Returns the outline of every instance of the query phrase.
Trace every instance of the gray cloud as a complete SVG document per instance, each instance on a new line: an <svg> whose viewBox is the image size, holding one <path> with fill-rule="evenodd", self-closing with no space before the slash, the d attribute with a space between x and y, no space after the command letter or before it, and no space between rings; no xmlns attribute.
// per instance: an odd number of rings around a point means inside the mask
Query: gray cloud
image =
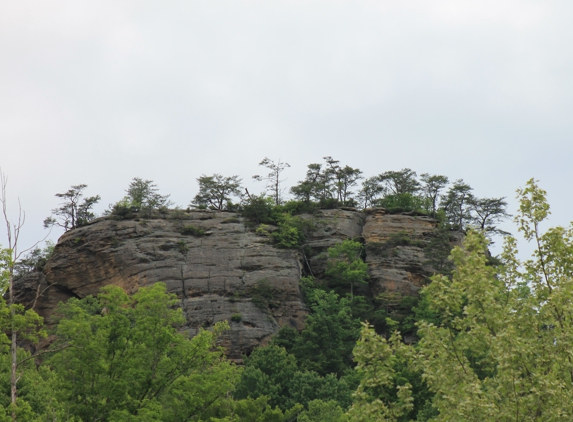
<svg viewBox="0 0 573 422"><path fill-rule="evenodd" d="M514 196L515 189L531 177L539 178L550 194L555 224L567 224L573 203L565 193L572 180L571 112L572 108L573 32L568 21L573 8L569 1L425 1L401 2L359 1L205 1L179 2L105 1L3 1L0 19L0 138L2 142L0 165L10 178L10 193L19 196L30 217L24 240L28 242L42 235L41 221L57 203L53 195L73 184L88 183L90 192L102 194L102 207L119 199L133 176L152 179L180 205L186 205L196 192L195 179L203 173L240 174L247 183L264 155L290 161L289 183L302 179L306 165L328 154L371 175L404 167L466 179L480 196Z"/></svg>

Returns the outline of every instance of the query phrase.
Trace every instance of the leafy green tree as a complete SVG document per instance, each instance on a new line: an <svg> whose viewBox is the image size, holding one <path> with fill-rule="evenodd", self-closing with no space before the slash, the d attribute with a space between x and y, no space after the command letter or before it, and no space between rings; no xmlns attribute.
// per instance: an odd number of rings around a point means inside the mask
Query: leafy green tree
<svg viewBox="0 0 573 422"><path fill-rule="evenodd" d="M195 197L192 203L199 206L209 207L216 210L223 210L228 209L232 197L240 196L241 192L241 179L237 176L225 177L219 174L215 174L211 176L207 176L203 175L197 179L199 186L199 192Z"/></svg>
<svg viewBox="0 0 573 422"><path fill-rule="evenodd" d="M312 311L305 320L305 327L295 341L291 351L296 357L301 369L314 371L323 376L334 373L342 377L352 366L352 349L358 337L360 322L352 316L351 299L342 298L333 291L327 292L320 289L307 290L307 302Z"/></svg>
<svg viewBox="0 0 573 422"><path fill-rule="evenodd" d="M420 184L417 180L417 176L416 172L408 168L405 168L399 171L388 171L383 173L378 176L380 181L384 186L387 194L399 195L404 194L416 194L420 188Z"/></svg>
<svg viewBox="0 0 573 422"><path fill-rule="evenodd" d="M263 194L264 195L250 195L243 206L241 213L246 219L256 224L274 224L275 222L273 213L274 201L273 199Z"/></svg>
<svg viewBox="0 0 573 422"><path fill-rule="evenodd" d="M363 422L384 421L400 421L412 411L414 405L410 383L404 380L400 383L398 379L398 373L396 369L405 359L405 347L396 331L388 341L376 334L374 330L365 324L360 338L356 345L354 353L357 364L356 369L360 375L360 384L354 396L354 402L348 413L350 420Z"/></svg>
<svg viewBox="0 0 573 422"><path fill-rule="evenodd" d="M154 182L150 180L145 180L137 177L132 180L126 192L125 200L137 211L146 211L146 212L163 207L167 207L173 204L169 200L169 195L161 195L157 192L159 190Z"/></svg>
<svg viewBox="0 0 573 422"><path fill-rule="evenodd" d="M351 390L350 386L344 379L340 380L334 373L323 376L314 371L305 370L299 367L295 356L288 353L283 347L273 344L272 345L255 349L251 355L245 359L245 367L233 396L237 399L268 397L270 406L276 406L284 411L294 409L300 406L306 407L310 401L319 399L324 400L332 399L345 408L349 406Z"/></svg>
<svg viewBox="0 0 573 422"><path fill-rule="evenodd" d="M266 157L258 165L268 168L269 172L266 176L254 175L253 178L258 181L265 181L267 192L271 193L275 205L279 205L283 202L282 197L284 189L281 188L281 184L286 180L281 178L281 174L285 169L290 167L290 164L283 162L279 159L277 162L273 161Z"/></svg>
<svg viewBox="0 0 573 422"><path fill-rule="evenodd" d="M43 328L43 320L34 310L27 310L20 304L8 305L2 297L0 297L0 391L4 394L0 394L0 420L15 420L19 418L25 420L35 420L53 404L49 400L44 403L37 401L41 397L46 398L46 395L52 394L50 386L46 384L36 369L31 353L17 347L15 354L16 358L13 362L11 350L12 335L15 335L19 343L24 342L34 345L47 334ZM12 390L12 371L15 375L15 383L16 391ZM11 395L14 391L16 400L12 403ZM4 272L5 268L0 264L0 271Z"/></svg>
<svg viewBox="0 0 573 422"><path fill-rule="evenodd" d="M217 409L216 416L211 417L210 422L241 422L245 421L260 422L291 422L296 420L297 416L301 409L301 406L297 406L284 412L278 407L271 407L269 404L269 398L263 395L255 399L249 398L238 400L229 400L222 406Z"/></svg>
<svg viewBox="0 0 573 422"><path fill-rule="evenodd" d="M298 216L292 216L287 213L285 213L278 216L278 230L272 233L271 236L279 247L289 249L294 249L301 248L314 229L314 225L312 221L306 220Z"/></svg>
<svg viewBox="0 0 573 422"><path fill-rule="evenodd" d="M299 200L309 202L313 199L321 197L322 189L321 189L324 185L323 178L322 165L317 163L307 165L308 168L305 179L290 189L291 193Z"/></svg>
<svg viewBox="0 0 573 422"><path fill-rule="evenodd" d="M15 263L14 269L16 278L22 277L24 275L33 271L42 269L56 247L52 241L46 241L46 245L44 248L36 247L31 250Z"/></svg>
<svg viewBox="0 0 573 422"><path fill-rule="evenodd" d="M141 289L130 298L119 286L106 286L97 297L88 297L82 300L72 298L59 307L60 319L57 327L55 347L62 349L49 359L48 363L57 374L54 384L59 400L67 406L69 415L83 421L120 421L143 420L180 421L198 417L218 401L224 399L233 387L237 374L236 369L224 359L221 351L214 348L217 337L226 326L218 323L212 331L201 330L192 340L177 329L185 322L181 310L175 308L177 298L165 292L165 285L158 283L150 287Z"/></svg>
<svg viewBox="0 0 573 422"><path fill-rule="evenodd" d="M354 283L366 284L368 276L368 268L366 263L362 260L361 256L363 252L363 247L361 243L350 240L346 240L328 249L328 257L326 275L333 278L336 281L350 286L352 297L354 293Z"/></svg>
<svg viewBox="0 0 573 422"><path fill-rule="evenodd" d="M414 212L427 213L430 208L429 199L410 193L402 193L400 194L392 194L384 196L383 198L377 201L377 205L381 206L390 212Z"/></svg>
<svg viewBox="0 0 573 422"><path fill-rule="evenodd" d="M359 180L362 179L362 171L357 168L353 168L347 165L346 166L337 168L334 174L335 182L335 186L337 194L337 199L341 204L352 205L355 203L354 198L354 192L351 190L357 185Z"/></svg>
<svg viewBox="0 0 573 422"><path fill-rule="evenodd" d="M358 194L358 198L362 204L362 208L368 208L376 205L378 201L385 192L385 188L381 183L380 176L374 176L364 180L362 187Z"/></svg>
<svg viewBox="0 0 573 422"><path fill-rule="evenodd" d="M26 410L26 402L18 396L24 368L23 364L30 359L20 359L20 342L24 341L31 345L45 334L42 328L42 319L32 310L26 310L24 306L15 302L14 287L16 272L16 265L27 250L19 250L19 243L20 233L25 221L25 214L19 209L18 218L14 221L9 218L7 207L7 177L0 169L0 202L2 206L2 215L7 228L6 233L8 248L0 248L0 287L3 295L0 307L0 349L9 343L9 356L2 356L2 360L9 363L9 390L10 403L9 410L11 419L16 421L19 414ZM1 306L5 296L8 300L7 306Z"/></svg>
<svg viewBox="0 0 573 422"><path fill-rule="evenodd" d="M338 168L338 161L329 156L324 158L325 164L314 163L307 166L308 168L305 179L291 188L291 193L298 199L308 201L313 200L321 202L334 198L335 192L335 180L334 176Z"/></svg>
<svg viewBox="0 0 573 422"><path fill-rule="evenodd" d="M405 413L413 398L411 383L399 381L391 361L399 358L408 366L421 372L431 391L435 394L431 405L438 414L431 420L497 420L501 421L550 420L572 420L573 414L570 398L573 392L573 362L570 351L573 334L573 321L570 310L573 299L573 228L555 227L541 233L540 226L550 215L545 193L532 178L518 193L520 208L515 221L527 241L533 242L535 249L532 259L520 262L515 239L510 236L506 238L501 267L490 266L486 251L487 241L480 232L469 231L463 248L457 247L451 252L455 268L451 278L441 275L433 277L433 282L424 289L430 310L440 316L439 320L418 322L419 343L414 347L403 345L397 332L388 343L367 327L363 329L362 338L355 352L359 370L368 371L357 393L356 410L379 407L381 401L389 410L393 407ZM398 414L384 419L376 413L369 420L400 420ZM400 386L401 396L392 394Z"/></svg>
<svg viewBox="0 0 573 422"><path fill-rule="evenodd" d="M262 396L270 397L269 403L272 407L277 406L285 410L291 407L292 401L290 397L290 384L295 374L298 370L297 362L294 356L287 353L285 349L278 346L272 345L267 347L260 347L254 350L251 354L245 361L245 367L235 391L234 396L239 399L244 399L249 397L255 399Z"/></svg>
<svg viewBox="0 0 573 422"><path fill-rule="evenodd" d="M303 411L298 417L297 422L346 422L348 419L338 402L334 400L322 401L324 400L314 400L308 403L308 410Z"/></svg>
<svg viewBox="0 0 573 422"><path fill-rule="evenodd" d="M440 196L440 192L449 184L449 180L446 176L440 175L432 175L425 173L420 176L422 182L421 189L425 198L426 198L430 201L431 205L430 213L433 218L436 218L437 214Z"/></svg>
<svg viewBox="0 0 573 422"><path fill-rule="evenodd" d="M509 235L509 233L498 228L496 225L511 216L507 212L507 203L504 198L475 198L471 201L472 221L473 225L482 231L487 236L494 234Z"/></svg>
<svg viewBox="0 0 573 422"><path fill-rule="evenodd" d="M326 155L324 164L314 163L307 166L308 168L305 179L291 188L291 192L297 200L309 201L313 200L327 206L330 203L354 204L354 194L352 190L357 184L358 180L362 178L362 172L358 169L347 166L342 167L338 161Z"/></svg>
<svg viewBox="0 0 573 422"><path fill-rule="evenodd" d="M472 216L471 213L472 209L471 205L475 198L471 192L473 189L461 179L455 181L441 201L441 206L444 210L447 221L452 228L456 230L464 230L472 220Z"/></svg>
<svg viewBox="0 0 573 422"><path fill-rule="evenodd" d="M52 216L48 217L44 220L44 227L47 228L56 225L64 228L66 231L87 224L96 217L92 210L93 206L101 199L99 195L83 198L83 190L88 186L85 184L79 184L71 187L67 192L62 193L58 193L54 196L63 199L60 207L52 210Z"/></svg>

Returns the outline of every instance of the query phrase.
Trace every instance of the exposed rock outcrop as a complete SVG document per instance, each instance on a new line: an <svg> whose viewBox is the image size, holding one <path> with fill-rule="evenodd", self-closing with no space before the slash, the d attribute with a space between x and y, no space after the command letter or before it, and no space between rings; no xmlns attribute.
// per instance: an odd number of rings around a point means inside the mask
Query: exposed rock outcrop
<svg viewBox="0 0 573 422"><path fill-rule="evenodd" d="M142 286L164 281L170 292L177 294L187 321L186 329L193 335L200 327L207 327L221 320L230 320L231 329L222 340L231 358L239 358L256 346L265 342L283 326L302 328L307 310L300 295L299 280L304 271L319 276L324 273L327 249L347 238L364 239L370 276L369 286L373 296L386 291L414 296L433 269L426 262L424 250L437 225L436 221L427 217L411 215L391 215L380 209L361 211L349 209L322 210L306 219L313 219L316 227L303 252L275 248L268 239L247 228L243 219L234 213L210 211L173 211L146 219L119 220L112 218L101 218L86 226L69 231L60 238L53 254L41 272L33 272L20 279L16 286L18 302L32 306L48 320L58 302L71 298L97 294L101 287L111 284L120 286L130 293Z"/></svg>

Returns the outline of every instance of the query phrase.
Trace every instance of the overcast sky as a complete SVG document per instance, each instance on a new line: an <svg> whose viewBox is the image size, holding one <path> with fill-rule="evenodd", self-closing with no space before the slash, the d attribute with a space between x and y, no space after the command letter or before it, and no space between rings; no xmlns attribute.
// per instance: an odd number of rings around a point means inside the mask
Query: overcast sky
<svg viewBox="0 0 573 422"><path fill-rule="evenodd" d="M250 179L265 156L290 162L287 185L302 179L307 165L329 155L370 175L408 167L420 173L429 172L467 181L481 197L508 196L511 212L516 211L515 190L534 176L548 192L553 212L552 223L566 225L572 219L573 95L573 2L544 0L416 1L285 1L275 0L253 1L120 1L0 0L0 166L9 178L9 198L13 207L18 196L29 218L22 234L22 247L43 236L42 221L59 202L53 195L79 183L88 184L87 194L103 197L98 212L120 199L133 176L152 180L179 205L187 206L197 190L196 178L203 174L240 175L253 192L263 188ZM55 240L62 232L55 230L51 236Z"/></svg>

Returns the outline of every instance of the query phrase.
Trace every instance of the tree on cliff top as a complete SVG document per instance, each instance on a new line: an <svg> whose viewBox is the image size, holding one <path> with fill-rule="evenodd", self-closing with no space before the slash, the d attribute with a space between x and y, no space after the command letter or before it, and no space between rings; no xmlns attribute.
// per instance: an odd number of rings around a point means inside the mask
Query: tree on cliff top
<svg viewBox="0 0 573 422"><path fill-rule="evenodd" d="M171 203L168 199L170 195L161 195L158 193L158 189L152 180L144 180L137 177L132 180L126 192L126 198L132 207L136 208L137 211L141 210L148 211L163 207L167 207L171 205Z"/></svg>
<svg viewBox="0 0 573 422"><path fill-rule="evenodd" d="M273 161L266 157L258 165L268 168L270 172L265 176L257 175L251 176L258 181L265 181L267 192L270 192L275 204L279 206L282 202L282 195L284 190L280 184L287 179L281 179L281 174L285 169L290 167L290 163L283 162L279 159L277 162Z"/></svg>
<svg viewBox="0 0 573 422"><path fill-rule="evenodd" d="M211 176L207 176L203 175L197 179L199 186L199 192L195 197L192 204L211 208L217 210L223 210L227 209L232 197L240 196L241 192L241 179L237 176L226 177L219 174L215 174Z"/></svg>
<svg viewBox="0 0 573 422"><path fill-rule="evenodd" d="M451 254L455 267L452 277L435 276L423 292L431 311L440 314L440 321L421 321L417 323L420 340L416 346L404 346L397 331L388 342L366 325L354 352L362 378L351 413L355 420L403 420L412 409L411 384L400 377L399 367L407 367L411 371L420 373L434 395L430 405L439 415L431 419L436 421L457 420L573 420L573 407L570 399L573 394L573 360L570 355L573 338L573 319L570 312L573 299L573 228L555 227L541 234L539 225L550 215L546 194L532 178L518 193L520 208L515 221L527 241L533 242L536 248L532 258L525 262L519 262L516 240L508 235L506 239L502 259L503 265L497 268L489 265L485 252L488 243L481 233L470 231L462 248L456 247Z"/></svg>
<svg viewBox="0 0 573 422"><path fill-rule="evenodd" d="M92 211L93 206L98 203L100 199L99 195L88 197L83 199L83 190L88 186L85 184L71 186L67 192L61 193L57 193L55 196L64 200L59 207L52 210L52 215L44 220L44 227L47 228L56 225L65 229L66 231L86 224L95 218L95 214Z"/></svg>

